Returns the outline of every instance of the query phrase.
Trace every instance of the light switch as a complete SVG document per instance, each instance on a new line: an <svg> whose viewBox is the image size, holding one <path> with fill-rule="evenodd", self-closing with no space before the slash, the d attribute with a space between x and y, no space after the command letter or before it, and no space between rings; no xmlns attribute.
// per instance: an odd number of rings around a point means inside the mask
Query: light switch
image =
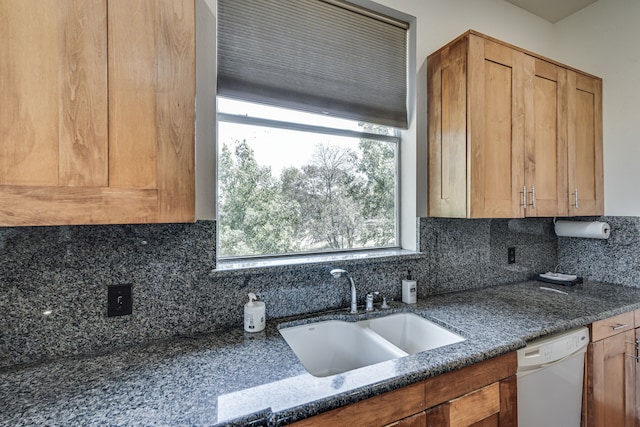
<svg viewBox="0 0 640 427"><path fill-rule="evenodd" d="M132 314L133 303L132 302L132 284L124 284L122 285L112 285L108 286L108 299L107 316L109 317L127 315Z"/></svg>

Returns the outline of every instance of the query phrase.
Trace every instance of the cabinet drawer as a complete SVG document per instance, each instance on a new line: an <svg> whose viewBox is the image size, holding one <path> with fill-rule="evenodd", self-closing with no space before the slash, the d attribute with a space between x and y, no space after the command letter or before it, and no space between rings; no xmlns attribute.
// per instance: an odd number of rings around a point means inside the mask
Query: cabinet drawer
<svg viewBox="0 0 640 427"><path fill-rule="evenodd" d="M591 337L591 341L595 342L603 339L629 330L634 329L634 312L628 312L622 314L598 321L597 321L592 324Z"/></svg>
<svg viewBox="0 0 640 427"><path fill-rule="evenodd" d="M474 392L455 400L450 403L450 422L451 426L468 426L492 416L500 411L500 385L496 383Z"/></svg>
<svg viewBox="0 0 640 427"><path fill-rule="evenodd" d="M488 386L446 403L438 406L427 411L427 417L426 422L427 426L435 426L462 427L481 425L498 425L499 421L499 414L501 409L500 386L499 382Z"/></svg>
<svg viewBox="0 0 640 427"><path fill-rule="evenodd" d="M424 381L406 387L385 393L347 406L336 409L293 423L293 427L322 426L340 426L359 427L384 426L423 411L425 398Z"/></svg>
<svg viewBox="0 0 640 427"><path fill-rule="evenodd" d="M433 407L482 388L493 383L498 382L515 374L517 369L517 357L516 352L513 352L500 356L454 371L449 372L427 380L426 385L425 394L426 408Z"/></svg>

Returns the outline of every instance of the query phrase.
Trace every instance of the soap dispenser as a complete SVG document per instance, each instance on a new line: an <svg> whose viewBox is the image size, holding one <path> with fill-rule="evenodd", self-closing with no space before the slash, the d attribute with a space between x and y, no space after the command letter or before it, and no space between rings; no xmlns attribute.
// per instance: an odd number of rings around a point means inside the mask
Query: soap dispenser
<svg viewBox="0 0 640 427"><path fill-rule="evenodd" d="M409 304L415 304L417 301L417 281L412 278L410 270L408 270L406 278L402 280L402 302Z"/></svg>
<svg viewBox="0 0 640 427"><path fill-rule="evenodd" d="M261 301L256 301L258 297L253 293L248 293L249 302L244 305L244 330L248 332L258 332L265 329L265 303Z"/></svg>

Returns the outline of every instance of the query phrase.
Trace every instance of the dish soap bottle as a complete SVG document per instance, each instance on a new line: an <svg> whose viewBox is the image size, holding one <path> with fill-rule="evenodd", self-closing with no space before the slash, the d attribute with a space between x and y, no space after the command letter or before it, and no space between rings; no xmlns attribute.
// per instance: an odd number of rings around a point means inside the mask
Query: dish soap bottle
<svg viewBox="0 0 640 427"><path fill-rule="evenodd" d="M409 304L415 304L417 301L417 281L411 277L411 272L412 271L408 270L406 278L402 280L402 302Z"/></svg>
<svg viewBox="0 0 640 427"><path fill-rule="evenodd" d="M244 330L248 332L258 332L265 329L265 303L261 301L256 301L258 297L253 293L248 293L249 302L244 305Z"/></svg>

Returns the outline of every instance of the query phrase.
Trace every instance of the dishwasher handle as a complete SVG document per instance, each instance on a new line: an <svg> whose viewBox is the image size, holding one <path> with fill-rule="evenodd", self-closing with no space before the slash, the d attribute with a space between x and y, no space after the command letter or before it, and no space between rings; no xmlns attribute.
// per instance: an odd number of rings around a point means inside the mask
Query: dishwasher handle
<svg viewBox="0 0 640 427"><path fill-rule="evenodd" d="M528 366L527 367L519 366L517 374L519 376L526 376L540 371L551 366L561 363L574 357L579 355L583 355L586 351L586 344L585 346L569 354L562 358L546 363Z"/></svg>

